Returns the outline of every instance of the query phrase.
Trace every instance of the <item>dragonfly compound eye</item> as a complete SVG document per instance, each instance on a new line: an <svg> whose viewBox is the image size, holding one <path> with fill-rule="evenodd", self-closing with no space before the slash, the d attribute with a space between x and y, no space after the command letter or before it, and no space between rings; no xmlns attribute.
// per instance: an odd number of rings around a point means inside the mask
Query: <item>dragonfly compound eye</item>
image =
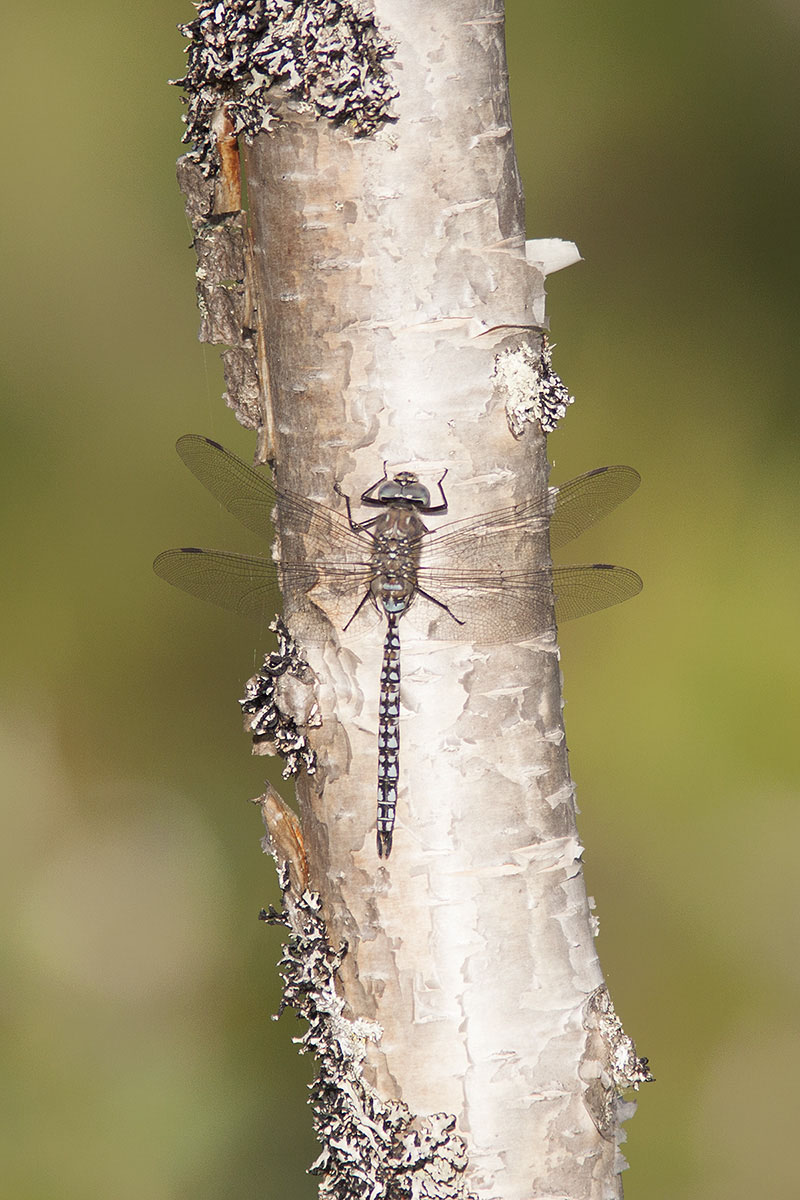
<svg viewBox="0 0 800 1200"><path fill-rule="evenodd" d="M404 501L426 509L430 506L430 493L426 486L420 483L416 475L410 472L399 472L393 479L382 484L378 491L378 500L383 503L392 503Z"/></svg>

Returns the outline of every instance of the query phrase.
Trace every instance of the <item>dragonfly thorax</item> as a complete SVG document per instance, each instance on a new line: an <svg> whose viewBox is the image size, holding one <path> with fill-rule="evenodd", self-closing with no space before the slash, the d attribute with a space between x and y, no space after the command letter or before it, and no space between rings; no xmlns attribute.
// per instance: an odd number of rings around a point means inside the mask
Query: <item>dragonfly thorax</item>
<svg viewBox="0 0 800 1200"><path fill-rule="evenodd" d="M375 572L371 584L372 599L387 613L399 615L406 611L413 599L417 586L417 571L420 555L420 539L427 529L416 512L402 505L392 504L377 520L374 527L372 565Z"/></svg>

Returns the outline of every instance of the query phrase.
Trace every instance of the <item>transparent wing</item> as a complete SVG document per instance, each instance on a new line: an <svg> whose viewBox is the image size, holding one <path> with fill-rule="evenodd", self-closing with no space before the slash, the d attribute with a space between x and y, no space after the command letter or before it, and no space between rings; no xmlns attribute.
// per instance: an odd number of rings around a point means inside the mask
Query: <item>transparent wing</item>
<svg viewBox="0 0 800 1200"><path fill-rule="evenodd" d="M636 470L628 466L618 465L598 468L578 477L556 489L555 508L550 523L550 548L558 548L581 534L592 525L606 516L634 493L641 483L641 477Z"/></svg>
<svg viewBox="0 0 800 1200"><path fill-rule="evenodd" d="M351 618L360 600L368 589L372 573L368 568L354 569L352 565L276 563L262 558L213 550L189 547L167 550L158 555L153 564L155 573L169 583L192 595L244 616L263 622L272 618L282 604L281 579L285 588L291 591L299 630L312 639L325 637L314 621L303 621L303 615L319 617L319 606L313 602L318 594L324 609L343 625Z"/></svg>
<svg viewBox="0 0 800 1200"><path fill-rule="evenodd" d="M447 640L498 643L535 637L552 626L554 606L558 623L587 615L631 598L641 591L642 581L636 573L626 568L607 564L585 564L574 566L535 569L530 571L473 571L445 572L420 570L418 580L421 591L408 614L409 623L435 637Z"/></svg>
<svg viewBox="0 0 800 1200"><path fill-rule="evenodd" d="M551 625L555 590L557 620L571 619L626 600L641 590L641 579L626 568L597 564L552 569L547 566L520 571L515 564L548 560L548 528L551 545L559 546L581 534L633 493L641 480L637 472L627 466L613 466L594 469L530 501L445 525L420 538L419 588L440 603L439 614L432 617L437 636L491 642L533 637ZM413 622L431 625L430 605L421 607Z"/></svg>
<svg viewBox="0 0 800 1200"><path fill-rule="evenodd" d="M169 583L193 595L245 616L260 620L271 618L280 602L276 564L260 558L196 548L169 549L158 555L153 564L155 573Z"/></svg>
<svg viewBox="0 0 800 1200"><path fill-rule="evenodd" d="M178 440L176 448L183 461L196 477L244 526L267 540L273 537L273 509L277 506L286 524L304 536L307 556L322 562L329 560L340 563L362 563L369 560L372 546L370 535L354 532L345 516L321 504L274 485L265 472L250 466L213 440L197 435L185 435Z"/></svg>
<svg viewBox="0 0 800 1200"><path fill-rule="evenodd" d="M553 568L556 619L560 622L579 618L623 602L636 596L642 590L643 582L637 573L627 568L603 563Z"/></svg>
<svg viewBox="0 0 800 1200"><path fill-rule="evenodd" d="M634 492L641 482L638 472L628 466L607 466L592 470L542 495L522 503L446 524L424 536L426 562L442 564L479 558L482 553L492 561L503 560L506 553L514 554L520 535L538 535L546 530L549 516L550 544L554 548L565 544L605 517Z"/></svg>

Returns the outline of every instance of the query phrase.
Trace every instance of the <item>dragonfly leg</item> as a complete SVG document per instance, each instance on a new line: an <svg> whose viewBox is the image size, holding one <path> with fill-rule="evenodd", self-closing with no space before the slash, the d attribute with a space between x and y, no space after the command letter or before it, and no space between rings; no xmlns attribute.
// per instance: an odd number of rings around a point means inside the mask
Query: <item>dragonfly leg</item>
<svg viewBox="0 0 800 1200"><path fill-rule="evenodd" d="M457 624L462 626L466 623L457 617L452 611L448 605L430 594L418 586L415 588L416 594L423 597L446 612Z"/></svg>
<svg viewBox="0 0 800 1200"><path fill-rule="evenodd" d="M346 511L351 530L355 532L361 532L368 529L378 521L380 517L374 517L360 523L354 521L352 515L350 498L342 489L338 482L334 482L333 488L334 492L344 499L346 507Z"/></svg>
<svg viewBox="0 0 800 1200"><path fill-rule="evenodd" d="M365 504L383 504L383 502L374 495L382 485L384 483L388 481L387 468L387 460L383 461L383 469L384 473L382 478L368 488L361 496L361 502Z"/></svg>
<svg viewBox="0 0 800 1200"><path fill-rule="evenodd" d="M368 589L347 622L343 627L343 631L346 631L347 629L357 616L366 603L370 600L375 601L371 589Z"/></svg>
<svg viewBox="0 0 800 1200"><path fill-rule="evenodd" d="M426 513L448 512L448 503L442 485L444 479L449 471L446 467L443 473L437 483L441 498L441 503L434 505L430 505L425 509Z"/></svg>

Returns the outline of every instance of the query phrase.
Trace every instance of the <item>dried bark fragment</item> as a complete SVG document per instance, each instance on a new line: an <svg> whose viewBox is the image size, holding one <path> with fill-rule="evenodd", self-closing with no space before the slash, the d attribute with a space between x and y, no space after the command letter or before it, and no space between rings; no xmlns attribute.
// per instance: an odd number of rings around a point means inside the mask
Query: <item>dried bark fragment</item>
<svg viewBox="0 0 800 1200"><path fill-rule="evenodd" d="M213 115L223 101L236 132L250 139L270 128L278 116L277 107L282 97L296 99L337 124L350 123L358 134L370 134L389 118L389 107L397 92L383 63L394 53L391 45L378 30L372 13L348 0L272 0L225 0L201 6L195 20L179 27L189 41L186 74L174 82L185 90L187 104L185 142L192 144L191 155L208 175L218 171L212 127Z"/></svg>
<svg viewBox="0 0 800 1200"><path fill-rule="evenodd" d="M185 199L186 212L194 232L194 247L197 257L196 282L198 306L201 316L199 341L227 347L222 354L227 389L224 398L243 426L262 431L261 461L271 457L271 406L269 400L269 376L258 317L250 237L245 213L241 210L217 212L220 195L226 204L234 200L230 162L217 182L207 177L189 154L178 160L178 182Z"/></svg>
<svg viewBox="0 0 800 1200"><path fill-rule="evenodd" d="M287 871L291 894L298 897L307 889L309 876L308 865L300 820L297 815L268 782L265 793L252 801L260 806L266 831L261 848L274 858L280 875L284 876Z"/></svg>
<svg viewBox="0 0 800 1200"><path fill-rule="evenodd" d="M284 946L279 966L284 985L280 1011L291 1006L309 1025L298 1041L302 1052L315 1054L319 1071L310 1091L315 1128L324 1149L309 1171L322 1176L319 1194L336 1200L424 1198L431 1200L476 1200L467 1189L464 1174L468 1164L465 1142L455 1131L456 1117L444 1112L418 1118L399 1100L383 1100L364 1078L362 1068L368 1041L379 1042L381 1026L364 1019L352 1020L345 1015L345 1001L336 989L336 975L348 950L345 944L336 952L329 944L319 896L306 890L300 896L292 887L288 866L278 872L283 892L283 912L263 911L261 917L269 923L286 925L292 934Z"/></svg>

